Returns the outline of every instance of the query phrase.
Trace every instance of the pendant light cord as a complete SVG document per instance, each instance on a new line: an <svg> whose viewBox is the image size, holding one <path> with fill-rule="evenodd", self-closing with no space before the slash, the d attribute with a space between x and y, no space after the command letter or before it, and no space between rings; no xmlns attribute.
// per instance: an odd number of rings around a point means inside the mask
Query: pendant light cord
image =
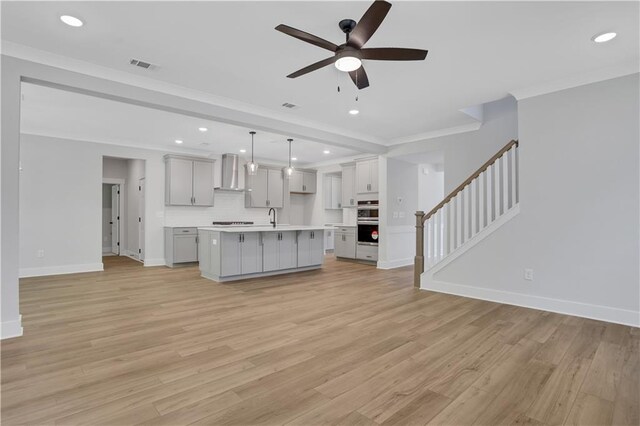
<svg viewBox="0 0 640 426"><path fill-rule="evenodd" d="M251 163L254 164L254 135L257 133L254 131L250 131L252 142L252 152Z"/></svg>
<svg viewBox="0 0 640 426"><path fill-rule="evenodd" d="M291 144L293 140L294 139L288 139L289 145L289 161L288 159L289 168L291 168Z"/></svg>

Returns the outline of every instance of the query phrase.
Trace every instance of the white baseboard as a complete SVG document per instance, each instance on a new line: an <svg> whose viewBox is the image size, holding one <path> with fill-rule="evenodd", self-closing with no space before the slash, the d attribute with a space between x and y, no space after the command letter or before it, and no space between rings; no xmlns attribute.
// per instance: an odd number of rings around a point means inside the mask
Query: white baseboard
<svg viewBox="0 0 640 426"><path fill-rule="evenodd" d="M0 339L5 339L22 336L23 334L23 328L21 324L22 319L22 315L19 315L18 319L11 321L5 321L0 324Z"/></svg>
<svg viewBox="0 0 640 426"><path fill-rule="evenodd" d="M91 272L102 271L104 270L103 263L93 263L91 264L65 265L31 268L21 268L19 271L19 278L44 276L69 274Z"/></svg>
<svg viewBox="0 0 640 426"><path fill-rule="evenodd" d="M163 258L155 258L157 259L152 258L150 259L145 259L144 262L143 261L145 267L158 266L164 266L165 264L165 259Z"/></svg>
<svg viewBox="0 0 640 426"><path fill-rule="evenodd" d="M139 254L136 252L128 250L124 250L122 253L122 255L126 256L138 261L142 262L139 258Z"/></svg>
<svg viewBox="0 0 640 426"><path fill-rule="evenodd" d="M386 261L377 261L377 268L385 270L398 268L408 266L414 264L414 258L404 258L406 259L401 259Z"/></svg>
<svg viewBox="0 0 640 426"><path fill-rule="evenodd" d="M571 301L524 294L451 283L426 279L424 273L421 278L421 289L507 304L581 317L615 323L636 327L640 327L640 312L599 305L595 305Z"/></svg>

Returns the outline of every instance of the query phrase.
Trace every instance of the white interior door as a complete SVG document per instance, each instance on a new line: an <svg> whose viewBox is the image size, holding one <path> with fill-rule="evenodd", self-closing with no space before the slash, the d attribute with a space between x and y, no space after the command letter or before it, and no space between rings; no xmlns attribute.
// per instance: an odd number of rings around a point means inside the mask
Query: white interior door
<svg viewBox="0 0 640 426"><path fill-rule="evenodd" d="M146 222L145 217L145 179L143 178L139 180L139 219L138 223L139 233L139 260L143 261L145 257L145 226Z"/></svg>
<svg viewBox="0 0 640 426"><path fill-rule="evenodd" d="M120 255L120 189L120 185L115 184L111 186L111 199L112 203L111 214L111 243L112 247L111 250L113 254Z"/></svg>

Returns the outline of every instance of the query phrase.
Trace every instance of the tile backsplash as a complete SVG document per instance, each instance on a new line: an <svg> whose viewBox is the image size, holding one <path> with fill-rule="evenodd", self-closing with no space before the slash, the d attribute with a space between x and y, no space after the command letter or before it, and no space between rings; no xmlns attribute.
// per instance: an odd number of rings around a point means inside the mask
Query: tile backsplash
<svg viewBox="0 0 640 426"><path fill-rule="evenodd" d="M210 225L214 221L252 221L257 224L269 224L268 208L245 208L245 204L244 193L220 192L215 192L214 207L171 206L165 206L164 223L165 226L205 226Z"/></svg>

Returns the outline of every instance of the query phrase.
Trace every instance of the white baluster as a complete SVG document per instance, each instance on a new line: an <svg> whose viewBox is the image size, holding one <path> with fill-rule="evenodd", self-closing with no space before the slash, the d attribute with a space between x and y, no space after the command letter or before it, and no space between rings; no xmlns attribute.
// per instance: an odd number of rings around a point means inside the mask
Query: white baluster
<svg viewBox="0 0 640 426"><path fill-rule="evenodd" d="M480 174L479 180L479 224L478 231L482 230L486 226L487 222L487 172L485 171Z"/></svg>
<svg viewBox="0 0 640 426"><path fill-rule="evenodd" d="M433 220L434 228L433 232L434 244L434 263L438 262L440 258L440 246L439 248L440 240L440 228L439 221L441 209L433 215Z"/></svg>
<svg viewBox="0 0 640 426"><path fill-rule="evenodd" d="M478 191L477 191L479 179L478 177L471 182L470 187L470 229L469 238L473 237L477 231L477 226L478 210L477 199Z"/></svg>
<svg viewBox="0 0 640 426"><path fill-rule="evenodd" d="M498 164L496 163L492 164L493 176L492 188L493 194L493 212L492 219L495 220L500 216L500 176Z"/></svg>
<svg viewBox="0 0 640 426"><path fill-rule="evenodd" d="M474 181L472 181L466 188L466 192L467 198L466 196L467 215L466 217L467 221L467 226L466 239L470 239L473 234L473 216L474 208L472 196Z"/></svg>
<svg viewBox="0 0 640 426"><path fill-rule="evenodd" d="M456 249L461 245L462 237L462 226L463 222L462 213L462 198L459 192L455 197L455 208L456 216L455 224L456 222L455 228L456 226L455 241L454 246Z"/></svg>
<svg viewBox="0 0 640 426"><path fill-rule="evenodd" d="M495 169L493 165L490 165L487 170L487 226L494 221L495 217Z"/></svg>
<svg viewBox="0 0 640 426"><path fill-rule="evenodd" d="M446 256L450 253L451 249L452 233L452 228L451 224L452 222L451 215L452 217L451 210L451 201L444 205L444 218L445 222L444 229L444 255Z"/></svg>
<svg viewBox="0 0 640 426"><path fill-rule="evenodd" d="M515 202L519 204L519 146L514 146L513 150L514 154L514 165L515 185Z"/></svg>
<svg viewBox="0 0 640 426"><path fill-rule="evenodd" d="M429 224L429 255L430 263L431 267L435 262L435 256L434 243L435 235L434 237L435 232L434 223L434 218L433 216L428 220Z"/></svg>
<svg viewBox="0 0 640 426"><path fill-rule="evenodd" d="M509 178L508 167L508 158L505 153L501 158L501 181L502 185L501 192L502 193L501 198L501 214L504 214L508 210L509 206L509 186L508 182Z"/></svg>

